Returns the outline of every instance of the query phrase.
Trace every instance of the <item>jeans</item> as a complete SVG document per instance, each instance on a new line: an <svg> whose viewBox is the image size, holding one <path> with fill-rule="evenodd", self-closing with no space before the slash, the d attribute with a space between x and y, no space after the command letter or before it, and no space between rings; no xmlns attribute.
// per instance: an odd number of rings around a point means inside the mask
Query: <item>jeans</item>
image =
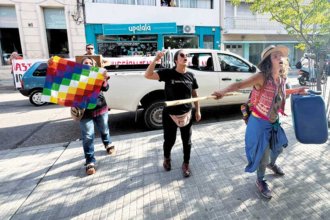
<svg viewBox="0 0 330 220"><path fill-rule="evenodd" d="M106 146L112 143L111 140L110 133L108 125L108 113L105 113L101 115L93 118L85 118L80 121L80 125L82 138L83 148L86 161L86 164L93 163L97 162L96 161L94 154L94 137L95 139L94 125L94 123L100 133L103 144Z"/></svg>
<svg viewBox="0 0 330 220"><path fill-rule="evenodd" d="M264 154L261 160L258 168L257 169L257 179L260 181L264 180L265 173L266 167L269 163L271 166L274 166L279 154L278 155L274 155L269 146L265 150ZM269 157L270 158L270 164L269 162Z"/></svg>
<svg viewBox="0 0 330 220"><path fill-rule="evenodd" d="M163 116L162 121L163 119L164 138L164 142L163 146L164 156L166 158L170 158L172 148L175 143L176 139L177 129L178 127L169 115L165 109L163 111ZM183 147L184 163L189 163L191 151L191 147L192 143L191 144L192 126L192 119L191 119L188 125L184 126L185 127L180 127L181 139L182 139Z"/></svg>

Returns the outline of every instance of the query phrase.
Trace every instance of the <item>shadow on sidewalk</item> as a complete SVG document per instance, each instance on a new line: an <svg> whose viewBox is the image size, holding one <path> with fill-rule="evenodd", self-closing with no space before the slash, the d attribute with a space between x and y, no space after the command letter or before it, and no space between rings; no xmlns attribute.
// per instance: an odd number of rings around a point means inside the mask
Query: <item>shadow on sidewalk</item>
<svg viewBox="0 0 330 220"><path fill-rule="evenodd" d="M183 178L181 173L182 153L181 141L179 137L172 151L172 169L169 173L164 171L162 165L162 131L155 131L147 133L117 136L113 139L117 149L117 156L108 156L99 141L96 147L97 173L91 176L86 176L82 165L84 161L80 142L73 141L14 217L18 219L33 219L45 217L50 219L69 218L91 218L97 216L101 219L134 219L139 217L143 219L166 219L170 218L199 219L229 218L238 219L283 219L287 218L300 219L308 217L314 219L325 219L329 211L329 158L328 143L321 145L302 145L292 138L293 132L289 124L284 125L291 143L280 157L278 162L287 174L283 177L274 177L268 169L267 176L270 185L273 190L273 198L270 200L262 199L254 184L255 180L255 174L244 173L246 162L244 148L244 135L245 125L240 120L235 122L217 123L195 126L193 133L193 146L191 158L191 166L193 174L190 178Z"/></svg>

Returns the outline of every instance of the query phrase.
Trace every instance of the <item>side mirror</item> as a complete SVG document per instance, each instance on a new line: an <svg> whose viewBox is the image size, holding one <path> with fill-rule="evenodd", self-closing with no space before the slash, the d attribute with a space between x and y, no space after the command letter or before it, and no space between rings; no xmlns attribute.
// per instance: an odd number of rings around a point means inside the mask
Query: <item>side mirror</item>
<svg viewBox="0 0 330 220"><path fill-rule="evenodd" d="M257 69L254 65L250 67L250 72L251 72L255 73L257 70Z"/></svg>

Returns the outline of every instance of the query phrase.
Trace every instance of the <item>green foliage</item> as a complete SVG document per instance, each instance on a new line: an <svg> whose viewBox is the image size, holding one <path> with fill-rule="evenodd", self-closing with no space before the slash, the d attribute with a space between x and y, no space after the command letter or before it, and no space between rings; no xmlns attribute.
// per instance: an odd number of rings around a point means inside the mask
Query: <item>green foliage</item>
<svg viewBox="0 0 330 220"><path fill-rule="evenodd" d="M275 20L283 25L290 35L297 37L301 42L298 46L299 49L303 49L316 50L325 45L330 36L330 4L328 0L274 0L230 0L234 5L238 5L242 2L250 3L250 8L252 12L263 14L271 14L271 20Z"/></svg>
<svg viewBox="0 0 330 220"><path fill-rule="evenodd" d="M302 51L305 51L306 49L306 44L304 43L300 43L294 47L296 47L296 48Z"/></svg>

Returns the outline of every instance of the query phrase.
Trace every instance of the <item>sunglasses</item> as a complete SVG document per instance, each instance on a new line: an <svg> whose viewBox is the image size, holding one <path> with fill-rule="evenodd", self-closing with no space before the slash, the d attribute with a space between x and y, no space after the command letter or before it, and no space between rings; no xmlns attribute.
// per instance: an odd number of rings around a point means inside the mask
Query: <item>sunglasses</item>
<svg viewBox="0 0 330 220"><path fill-rule="evenodd" d="M181 53L178 55L182 58L187 58L188 56L188 54Z"/></svg>
<svg viewBox="0 0 330 220"><path fill-rule="evenodd" d="M93 50L95 48L87 48L87 50Z"/></svg>

